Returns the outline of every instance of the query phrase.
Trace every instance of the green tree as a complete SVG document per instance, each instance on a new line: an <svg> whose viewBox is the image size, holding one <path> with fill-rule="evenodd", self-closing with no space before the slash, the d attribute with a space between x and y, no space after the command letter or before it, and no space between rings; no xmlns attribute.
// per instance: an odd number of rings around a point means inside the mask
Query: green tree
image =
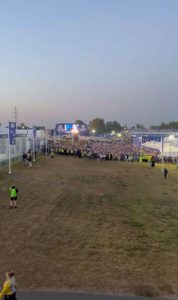
<svg viewBox="0 0 178 300"><path fill-rule="evenodd" d="M30 129L30 127L23 123L20 123L17 127L17 129Z"/></svg>
<svg viewBox="0 0 178 300"><path fill-rule="evenodd" d="M113 125L112 127L112 123L113 122L109 121L107 123L106 121L105 128L106 132L110 133L111 131L112 133L113 128L112 130Z"/></svg>
<svg viewBox="0 0 178 300"><path fill-rule="evenodd" d="M141 130L145 129L144 125L139 123L136 124L136 129L139 129L137 130L141 129Z"/></svg>
<svg viewBox="0 0 178 300"><path fill-rule="evenodd" d="M152 125L151 124L150 129L155 130L159 130L159 129L163 130L170 129L178 129L178 121L172 121L168 123L161 122L161 124L159 125Z"/></svg>
<svg viewBox="0 0 178 300"><path fill-rule="evenodd" d="M178 122L176 121L171 121L169 124L169 128L172 129L178 129Z"/></svg>
<svg viewBox="0 0 178 300"><path fill-rule="evenodd" d="M105 131L105 123L104 119L100 118L96 118L92 120L89 123L89 127L90 131L95 130L96 132L96 134L103 134Z"/></svg>
<svg viewBox="0 0 178 300"><path fill-rule="evenodd" d="M129 130L135 130L136 129L134 125L130 127Z"/></svg>
<svg viewBox="0 0 178 300"><path fill-rule="evenodd" d="M113 131L118 132L124 129L124 127L120 125L121 124L116 121L109 121L107 122L106 122L105 126L106 132L110 133L111 132Z"/></svg>
<svg viewBox="0 0 178 300"><path fill-rule="evenodd" d="M81 120L76 120L75 123L81 125L85 125L85 123Z"/></svg>
<svg viewBox="0 0 178 300"><path fill-rule="evenodd" d="M45 126L36 126L36 130L45 130Z"/></svg>

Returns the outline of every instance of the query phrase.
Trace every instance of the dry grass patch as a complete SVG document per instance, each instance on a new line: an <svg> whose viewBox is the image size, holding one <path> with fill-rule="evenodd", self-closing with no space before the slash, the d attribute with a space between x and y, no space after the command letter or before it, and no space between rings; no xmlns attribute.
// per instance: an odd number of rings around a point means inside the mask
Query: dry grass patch
<svg viewBox="0 0 178 300"><path fill-rule="evenodd" d="M13 167L13 174L9 176L6 169L1 170L1 200L0 204L1 216L0 220L1 234L0 260L2 281L4 272L9 269L14 269L16 274L19 287L26 288L66 288L118 293L132 293L146 296L175 293L178 287L177 281L178 273L178 199L177 195L178 173L173 167L169 168L167 182L162 178L160 167L150 168L145 164L118 162L80 160L70 157L57 157L53 160L40 156L31 170L27 165L20 164ZM17 211L9 209L7 189L12 183L16 184L20 190L19 197L19 206Z"/></svg>

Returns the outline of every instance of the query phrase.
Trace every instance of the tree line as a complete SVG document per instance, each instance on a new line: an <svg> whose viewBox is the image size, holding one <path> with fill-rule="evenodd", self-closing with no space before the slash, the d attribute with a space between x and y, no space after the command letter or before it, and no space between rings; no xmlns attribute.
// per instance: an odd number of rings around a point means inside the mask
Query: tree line
<svg viewBox="0 0 178 300"><path fill-rule="evenodd" d="M152 125L149 127L144 126L143 124L137 123L136 125L129 127L126 125L121 125L119 122L115 121L109 121L105 122L103 118L96 118L92 120L91 120L88 125L90 131L95 130L97 134L110 133L115 132L119 132L125 130L169 130L167 129L174 130L178 130L178 121L172 121L168 123L164 123L163 121L160 125ZM76 120L76 122L77 124L77 121L82 122L84 121Z"/></svg>
<svg viewBox="0 0 178 300"><path fill-rule="evenodd" d="M166 129L164 130L169 129L174 130L178 129L178 121L172 121L168 123L166 123L162 122L161 125L152 125L151 124L150 129L157 130L162 129L162 130Z"/></svg>
<svg viewBox="0 0 178 300"><path fill-rule="evenodd" d="M178 121L172 121L168 123L163 122L159 125L152 125L148 128L142 124L138 123L136 125L129 127L126 124L122 125L117 121L116 120L112 121L106 121L102 118L97 117L97 118L92 119L87 125L88 125L89 131L94 133L99 134L109 133L116 132L116 133L124 130L144 130L148 129L153 130L169 130L167 129L174 130L178 130ZM17 129L30 129L30 127L24 123L20 123L19 125L18 123ZM75 120L75 123L81 125L86 124L84 121L80 120ZM45 126L36 126L36 129L45 129ZM1 127L1 122L0 125Z"/></svg>
<svg viewBox="0 0 178 300"><path fill-rule="evenodd" d="M160 125L152 125L149 127L147 127L142 124L138 123L134 126L129 127L126 125L122 125L116 121L109 121L105 123L104 119L96 118L89 122L89 128L90 130L95 129L98 134L107 133L111 133L112 131L119 132L125 130L178 130L178 121L172 121L168 123L164 123L163 121Z"/></svg>

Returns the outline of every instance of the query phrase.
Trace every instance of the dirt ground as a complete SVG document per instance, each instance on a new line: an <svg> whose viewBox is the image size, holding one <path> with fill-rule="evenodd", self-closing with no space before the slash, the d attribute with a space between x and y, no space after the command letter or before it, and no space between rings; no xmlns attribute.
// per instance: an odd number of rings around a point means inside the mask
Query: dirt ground
<svg viewBox="0 0 178 300"><path fill-rule="evenodd" d="M13 172L10 176L6 167L0 170L0 229L0 283L4 281L4 273L8 270L14 269L19 288L48 288L65 289L112 293L144 295L149 296L156 295L175 294L178 290L178 172L174 166L170 167L167 180L162 177L160 166L152 168L145 164L118 162L83 160L72 157L56 156L53 160L43 156L39 156L31 169L23 163L11 167ZM18 206L17 210L9 208L9 194L8 190L11 184L15 184L19 188Z"/></svg>

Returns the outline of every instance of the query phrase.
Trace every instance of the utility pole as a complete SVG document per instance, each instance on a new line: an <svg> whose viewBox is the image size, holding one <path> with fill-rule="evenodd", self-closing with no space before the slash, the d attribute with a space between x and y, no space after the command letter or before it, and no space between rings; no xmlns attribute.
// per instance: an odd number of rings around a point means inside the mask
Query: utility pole
<svg viewBox="0 0 178 300"><path fill-rule="evenodd" d="M18 115L18 111L16 106L14 109L14 114L16 126L17 126Z"/></svg>

